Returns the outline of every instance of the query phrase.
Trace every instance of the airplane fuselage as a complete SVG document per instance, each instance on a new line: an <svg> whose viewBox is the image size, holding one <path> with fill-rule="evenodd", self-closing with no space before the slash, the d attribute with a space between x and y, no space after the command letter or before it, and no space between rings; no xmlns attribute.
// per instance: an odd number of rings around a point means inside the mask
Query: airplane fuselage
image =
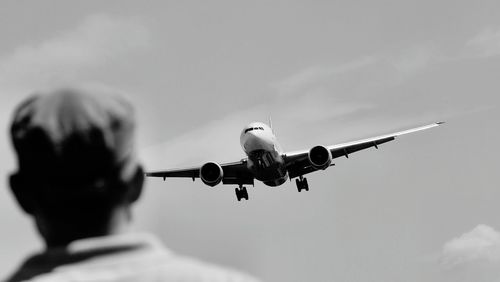
<svg viewBox="0 0 500 282"><path fill-rule="evenodd" d="M247 164L248 168L253 174L256 179L269 186L278 186L282 184L288 179L288 175L282 155L283 152L278 142L276 137L269 126L263 123L258 122L254 122L244 128L240 136L240 143L244 151L248 158Z"/></svg>

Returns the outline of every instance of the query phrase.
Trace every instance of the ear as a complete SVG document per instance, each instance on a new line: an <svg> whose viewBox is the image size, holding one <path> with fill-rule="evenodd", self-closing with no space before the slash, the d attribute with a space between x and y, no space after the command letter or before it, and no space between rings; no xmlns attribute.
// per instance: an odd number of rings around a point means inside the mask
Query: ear
<svg viewBox="0 0 500 282"><path fill-rule="evenodd" d="M136 170L135 174L129 182L128 202L131 203L137 201L142 193L142 190L144 182L144 171L141 165L139 165Z"/></svg>
<svg viewBox="0 0 500 282"><path fill-rule="evenodd" d="M34 203L32 191L33 187L30 187L27 180L23 174L18 172L10 175L9 181L12 193L13 193L19 204L24 211L32 216L34 209Z"/></svg>

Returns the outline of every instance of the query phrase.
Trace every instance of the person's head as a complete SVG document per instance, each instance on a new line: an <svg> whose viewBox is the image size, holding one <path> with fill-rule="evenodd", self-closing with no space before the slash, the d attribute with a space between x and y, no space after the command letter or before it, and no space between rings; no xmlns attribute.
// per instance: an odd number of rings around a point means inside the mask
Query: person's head
<svg viewBox="0 0 500 282"><path fill-rule="evenodd" d="M129 220L129 207L140 197L143 181L143 172L136 156L134 140L134 116L132 106L122 97L116 95L111 90L103 88L76 87L74 88L60 88L34 94L20 105L14 113L11 129L12 142L18 157L18 171L12 174L10 178L11 189L23 210L34 217L40 232L49 246L67 244L73 240L88 237L105 235L114 232L114 228Z"/></svg>

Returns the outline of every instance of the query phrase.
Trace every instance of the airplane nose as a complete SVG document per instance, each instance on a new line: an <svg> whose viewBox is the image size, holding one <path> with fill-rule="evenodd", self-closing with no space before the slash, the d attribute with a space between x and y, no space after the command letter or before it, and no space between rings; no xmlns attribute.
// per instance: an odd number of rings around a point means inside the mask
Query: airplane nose
<svg viewBox="0 0 500 282"><path fill-rule="evenodd" d="M254 141L258 139L258 135L254 132L248 132L247 134L247 138L245 139L249 140Z"/></svg>
<svg viewBox="0 0 500 282"><path fill-rule="evenodd" d="M274 146L273 142L267 138L261 133L256 132L258 133L251 132L253 133L248 134L246 141L246 148L250 150L248 151L261 150L271 150L275 147Z"/></svg>

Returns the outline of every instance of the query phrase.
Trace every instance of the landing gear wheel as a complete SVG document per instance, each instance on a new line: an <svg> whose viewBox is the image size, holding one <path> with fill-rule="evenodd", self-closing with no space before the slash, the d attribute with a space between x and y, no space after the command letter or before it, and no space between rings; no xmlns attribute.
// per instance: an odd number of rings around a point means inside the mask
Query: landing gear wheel
<svg viewBox="0 0 500 282"><path fill-rule="evenodd" d="M300 180L298 179L295 180L298 192L301 192L302 188L301 189L301 184L302 184Z"/></svg>
<svg viewBox="0 0 500 282"><path fill-rule="evenodd" d="M235 188L235 193L238 201L241 201L241 197L240 192L238 188Z"/></svg>
<svg viewBox="0 0 500 282"><path fill-rule="evenodd" d="M302 190L309 191L309 188L308 183L306 178L301 177L298 179L296 179L296 183L298 192L301 192Z"/></svg>
<svg viewBox="0 0 500 282"><path fill-rule="evenodd" d="M239 188L235 188L235 193L238 201L241 201L241 199L249 200L248 193L246 187L240 186Z"/></svg>
<svg viewBox="0 0 500 282"><path fill-rule="evenodd" d="M247 201L249 197L248 198L248 193L246 187L243 187L240 192L241 192L241 197L246 199Z"/></svg>

